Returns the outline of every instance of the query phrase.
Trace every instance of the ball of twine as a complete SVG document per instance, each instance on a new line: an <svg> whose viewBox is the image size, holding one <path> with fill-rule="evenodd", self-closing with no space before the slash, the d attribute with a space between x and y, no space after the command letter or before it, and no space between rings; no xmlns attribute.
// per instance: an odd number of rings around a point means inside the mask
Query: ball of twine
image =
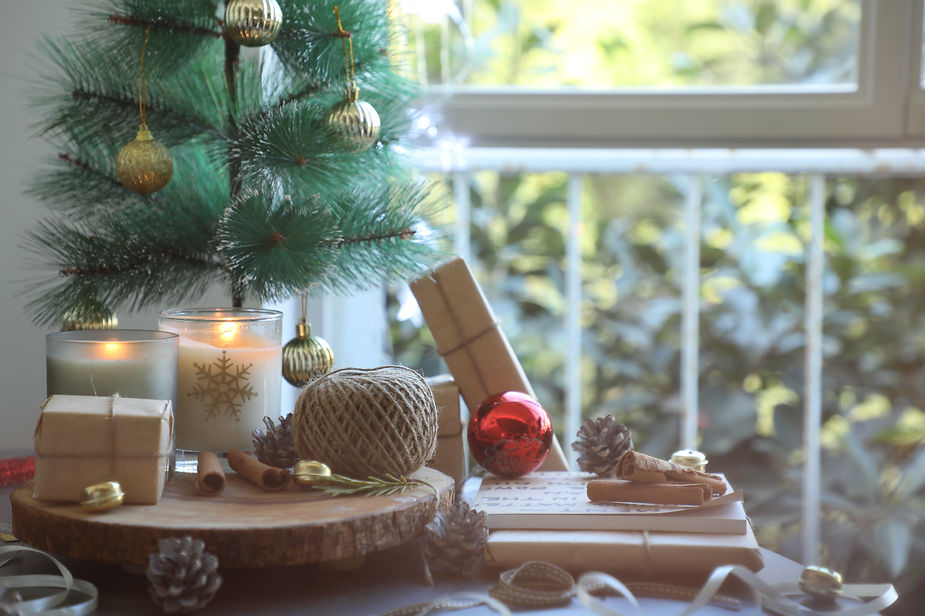
<svg viewBox="0 0 925 616"><path fill-rule="evenodd" d="M434 456L437 441L438 413L432 391L419 373L402 366L385 366L371 369L346 368L329 373L308 384L298 398L292 421L292 430L296 450L301 458L323 461L336 473L357 478L406 475L417 470Z"/></svg>

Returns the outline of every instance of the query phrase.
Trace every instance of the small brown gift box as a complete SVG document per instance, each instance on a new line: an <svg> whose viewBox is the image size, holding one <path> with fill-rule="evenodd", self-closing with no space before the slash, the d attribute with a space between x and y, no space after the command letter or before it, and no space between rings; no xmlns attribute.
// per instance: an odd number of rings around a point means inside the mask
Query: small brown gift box
<svg viewBox="0 0 925 616"><path fill-rule="evenodd" d="M488 566L505 568L518 566L528 560L541 560L550 562L572 572L579 573L595 570L624 575L639 576L648 580L669 581L690 578L702 579L720 565L741 564L755 572L763 568L763 558L750 525L744 534L686 533L667 532L528 530L499 530L491 533L485 549L485 561Z"/></svg>
<svg viewBox="0 0 925 616"><path fill-rule="evenodd" d="M491 395L507 391L519 391L536 396L516 356L480 288L463 259L457 258L439 266L435 270L411 283L410 287L416 298L437 345L437 350L445 361L470 411L474 412L480 403ZM567 470L567 461L555 437L549 454L539 470L548 471Z"/></svg>
<svg viewBox="0 0 925 616"><path fill-rule="evenodd" d="M437 451L434 458L428 465L454 478L457 484L464 480L467 473L466 456L464 448L464 436L459 399L460 395L458 388L450 375L442 375L425 379L433 392L439 414Z"/></svg>
<svg viewBox="0 0 925 616"><path fill-rule="evenodd" d="M124 398L117 396L98 397L90 396L53 395L45 403L34 435L36 458L34 493L36 498L44 500L77 502L81 500L84 488L92 484L114 480L121 484L125 504L156 504L163 492L168 456L170 451L173 417L170 401Z"/></svg>

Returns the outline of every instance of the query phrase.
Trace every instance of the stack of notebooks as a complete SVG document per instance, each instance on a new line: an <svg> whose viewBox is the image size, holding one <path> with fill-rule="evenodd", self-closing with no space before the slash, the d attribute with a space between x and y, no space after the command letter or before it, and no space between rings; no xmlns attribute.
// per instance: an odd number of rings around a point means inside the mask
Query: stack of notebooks
<svg viewBox="0 0 925 616"><path fill-rule="evenodd" d="M529 560L543 560L577 572L596 570L645 576L705 575L720 565L741 564L756 572L763 566L761 554L743 507L741 493L731 489L700 506L687 506L592 502L586 496L586 484L595 476L587 473L540 472L514 479L505 479L489 475L483 479L473 507L487 513L490 533L486 549L486 564L498 567L516 567Z"/></svg>

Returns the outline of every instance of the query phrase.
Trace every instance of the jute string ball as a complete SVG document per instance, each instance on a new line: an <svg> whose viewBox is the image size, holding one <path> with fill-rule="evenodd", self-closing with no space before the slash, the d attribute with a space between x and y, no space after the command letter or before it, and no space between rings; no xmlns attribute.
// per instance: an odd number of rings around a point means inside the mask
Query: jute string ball
<svg viewBox="0 0 925 616"><path fill-rule="evenodd" d="M292 429L295 446L300 458L323 461L336 473L357 478L406 475L417 470L435 455L438 431L438 413L432 391L419 373L402 366L384 366L370 369L347 368L329 373L309 383L300 394L293 414Z"/></svg>

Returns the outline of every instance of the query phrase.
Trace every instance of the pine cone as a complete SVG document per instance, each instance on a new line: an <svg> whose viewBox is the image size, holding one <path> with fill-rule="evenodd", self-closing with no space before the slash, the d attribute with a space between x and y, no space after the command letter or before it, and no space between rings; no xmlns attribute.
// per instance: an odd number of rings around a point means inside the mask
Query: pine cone
<svg viewBox="0 0 925 616"><path fill-rule="evenodd" d="M293 413L289 413L287 416L280 418L278 427L271 417L263 417L267 429L266 434L258 428L252 432L252 441L256 457L260 461L271 466L282 468L291 468L299 461L299 457L295 450L291 426Z"/></svg>
<svg viewBox="0 0 925 616"><path fill-rule="evenodd" d="M160 539L158 543L159 551L150 555L146 575L150 583L148 589L153 600L160 605L165 614L189 613L203 608L210 602L221 585L222 579L217 571L218 561L217 556L204 551L204 541L188 536L181 538Z"/></svg>
<svg viewBox="0 0 925 616"><path fill-rule="evenodd" d="M471 575L474 566L482 555L488 537L487 516L484 512L470 509L468 503L460 502L448 509L438 512L432 522L427 525L423 545L423 554L427 564L443 571Z"/></svg>
<svg viewBox="0 0 925 616"><path fill-rule="evenodd" d="M0 616L16 616L21 613L16 606L16 604L22 601L21 595L3 586L0 586Z"/></svg>
<svg viewBox="0 0 925 616"><path fill-rule="evenodd" d="M616 423L612 414L598 419L586 418L577 434L577 440L572 443L572 449L579 453L578 464L582 471L593 472L602 477L612 476L619 461L625 453L633 449L630 429L622 423Z"/></svg>

